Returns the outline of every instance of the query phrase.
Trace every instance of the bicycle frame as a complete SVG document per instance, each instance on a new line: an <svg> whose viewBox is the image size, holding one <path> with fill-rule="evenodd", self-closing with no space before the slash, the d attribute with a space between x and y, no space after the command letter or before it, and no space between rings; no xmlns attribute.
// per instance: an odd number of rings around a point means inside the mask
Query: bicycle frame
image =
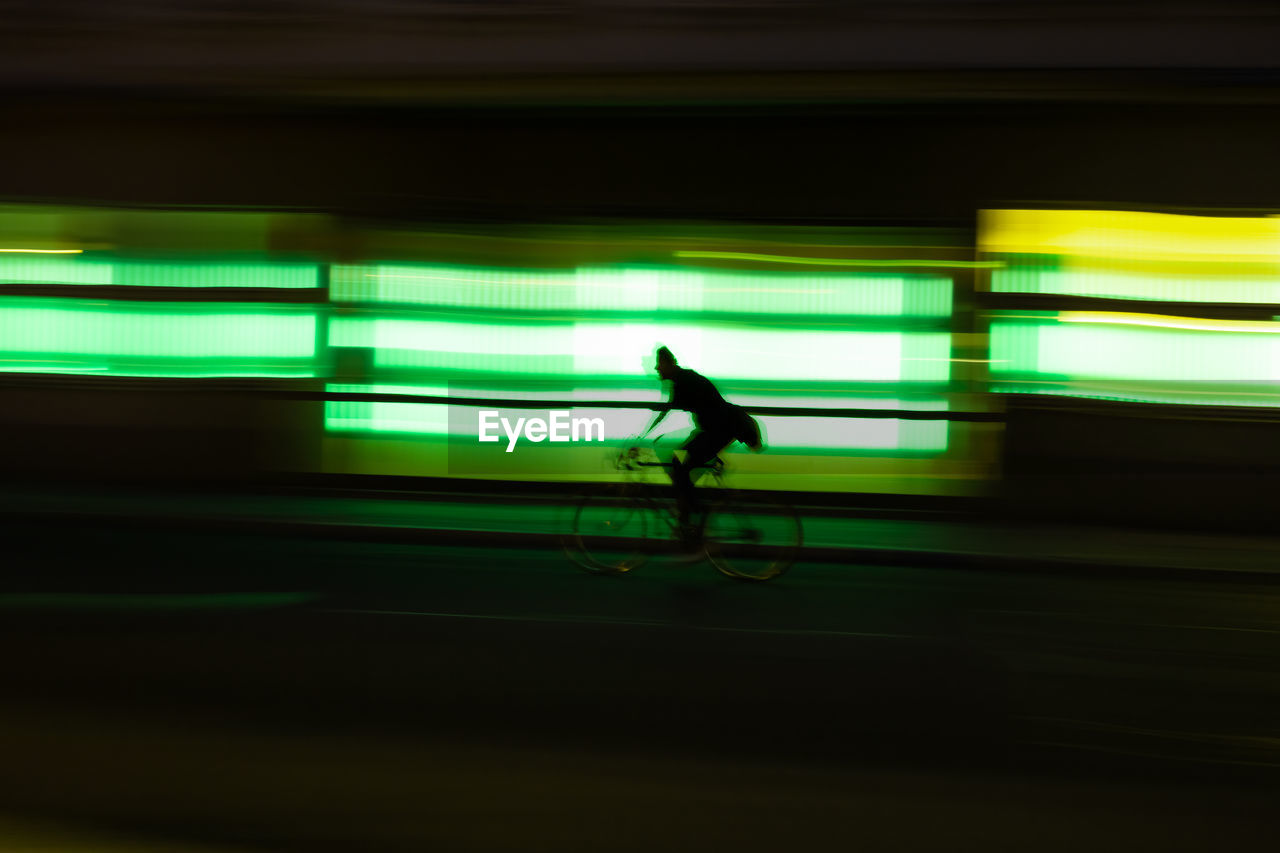
<svg viewBox="0 0 1280 853"><path fill-rule="evenodd" d="M690 534L696 535L702 553L720 573L741 580L770 580L790 568L804 535L794 508L766 498L763 505L758 497L745 497L731 488L703 489L705 504L694 514L694 531L681 526L673 488L645 476L651 468L671 468L671 463L657 461L656 455L641 459L640 447L628 447L616 457L615 466L623 475L623 481L584 496L574 516L574 539L565 541L571 559L592 573L620 574L641 566L653 550L643 543L657 544L658 540L678 539L688 546ZM717 486L724 487L724 463L718 456L695 471L709 470ZM585 510L594 523L582 523ZM646 518L654 536L646 533Z"/></svg>
<svg viewBox="0 0 1280 853"><path fill-rule="evenodd" d="M671 535L678 537L680 533L678 514L670 484L661 484L645 479L630 479L628 484L639 488L638 497L666 524ZM673 463L643 461L631 454L640 448L632 447L625 450L619 455L616 466L619 470L635 472L653 468L671 469ZM716 488L725 488L725 463L717 456L707 463L696 467L690 472L710 472ZM709 510L705 508L699 512L696 527L700 535L705 528Z"/></svg>

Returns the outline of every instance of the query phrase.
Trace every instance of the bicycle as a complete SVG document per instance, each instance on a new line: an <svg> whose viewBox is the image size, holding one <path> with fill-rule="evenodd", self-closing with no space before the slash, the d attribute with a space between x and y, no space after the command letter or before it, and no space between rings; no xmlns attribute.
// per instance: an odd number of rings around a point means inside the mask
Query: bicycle
<svg viewBox="0 0 1280 853"><path fill-rule="evenodd" d="M648 482L644 476L654 468L669 468L671 464L659 461L651 448L633 446L622 449L613 464L624 476L624 481L590 491L578 502L573 521L573 531L566 543L566 552L580 567L594 574L622 574L642 567L655 552L673 549L686 540L687 532L682 530L671 485ZM778 577L791 567L803 542L803 528L793 506L766 494L724 487L725 463L718 456L700 469L711 473L715 487L703 490L703 510L692 514L694 540L705 558L722 574L738 580L765 581Z"/></svg>

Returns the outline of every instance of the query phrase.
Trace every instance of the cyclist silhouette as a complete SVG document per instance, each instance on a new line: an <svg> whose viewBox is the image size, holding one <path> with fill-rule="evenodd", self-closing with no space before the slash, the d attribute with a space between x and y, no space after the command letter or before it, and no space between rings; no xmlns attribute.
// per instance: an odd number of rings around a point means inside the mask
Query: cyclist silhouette
<svg viewBox="0 0 1280 853"><path fill-rule="evenodd" d="M754 452L763 452L759 425L745 410L726 401L710 381L695 371L681 367L670 350L664 346L657 349L655 369L661 379L672 383L669 400L639 437L644 439L674 408L692 413L696 430L681 447L686 453L683 461L673 455L669 471L676 494L680 523L687 537L690 532L689 518L691 510L700 508L689 472L709 462L734 441L740 441Z"/></svg>

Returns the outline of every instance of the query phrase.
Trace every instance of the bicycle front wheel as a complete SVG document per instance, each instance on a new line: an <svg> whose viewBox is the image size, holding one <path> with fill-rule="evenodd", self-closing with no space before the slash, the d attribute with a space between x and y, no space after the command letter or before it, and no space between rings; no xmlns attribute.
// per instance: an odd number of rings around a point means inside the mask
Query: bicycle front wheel
<svg viewBox="0 0 1280 853"><path fill-rule="evenodd" d="M586 494L580 501L575 511L572 535L569 539L567 551L571 559L586 571L599 574L618 574L627 572L644 564L648 557L647 541L650 527L649 510L643 501L627 489L608 488Z"/></svg>
<svg viewBox="0 0 1280 853"><path fill-rule="evenodd" d="M715 504L708 518L704 535L709 559L720 572L735 579L760 581L769 580L786 572L794 562L803 543L803 531L799 517L794 508L766 495L731 494Z"/></svg>

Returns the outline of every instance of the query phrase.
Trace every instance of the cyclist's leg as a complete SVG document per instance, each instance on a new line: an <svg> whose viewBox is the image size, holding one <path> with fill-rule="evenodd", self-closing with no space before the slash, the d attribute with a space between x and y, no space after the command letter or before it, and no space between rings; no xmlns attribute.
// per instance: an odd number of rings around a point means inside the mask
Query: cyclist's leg
<svg viewBox="0 0 1280 853"><path fill-rule="evenodd" d="M686 525L689 516L693 487L689 472L690 468L683 462L679 456L673 453L670 459L670 465L668 470L676 498L679 520L682 527ZM684 450L697 445L701 440L703 433L699 429L680 448Z"/></svg>
<svg viewBox="0 0 1280 853"><path fill-rule="evenodd" d="M683 462L673 457L671 468L671 477L675 488L681 526L687 526L691 511L699 509L697 494L690 477L690 471L704 465L711 460L733 440L733 436L720 429L707 429L696 432L684 445L685 457Z"/></svg>

